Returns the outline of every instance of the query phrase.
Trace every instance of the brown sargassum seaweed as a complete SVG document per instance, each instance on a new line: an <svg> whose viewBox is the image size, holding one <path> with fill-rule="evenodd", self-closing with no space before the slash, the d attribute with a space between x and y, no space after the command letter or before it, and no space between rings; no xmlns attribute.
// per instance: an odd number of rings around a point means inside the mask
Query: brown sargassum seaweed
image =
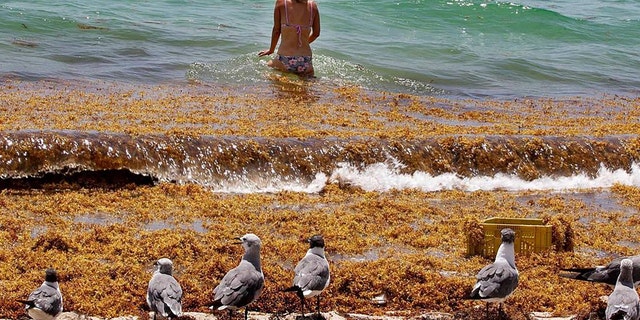
<svg viewBox="0 0 640 320"><path fill-rule="evenodd" d="M162 183L154 186L128 186L116 189L88 189L54 185L36 190L3 190L0 195L0 316L15 318L23 314L22 306L14 301L25 298L42 280L43 271L50 266L58 269L67 310L104 317L144 314L144 297L154 261L163 256L174 260L176 277L184 289L183 308L188 311L206 311L213 289L227 270L238 264L242 250L232 239L251 231L263 240L262 259L266 282L262 297L252 305L252 309L273 313L294 312L298 306L297 297L279 292L292 282L292 270L307 248L303 240L316 232L325 235L333 281L323 296L322 309L382 315L393 310L409 316L431 311L449 312L460 318L481 317L485 308L473 308L481 303L462 300L475 281L474 274L490 260L466 256L467 235L477 233L478 222L489 217L540 217L554 227L554 249L543 253L516 256L521 276L519 287L504 308L511 319L525 319L530 311L548 311L560 315L576 314L581 319L606 307L599 297L610 293L608 287L558 278L559 268L604 264L614 256L636 254L640 237L638 217L640 189L618 185L610 189L559 193L491 191L466 192L458 191L425 192L416 190L372 192L331 184L318 194L283 192L272 194L217 194L199 185ZM365 137L407 139L446 135L612 136L623 135L634 137L640 132L640 102L638 98L608 97L601 99L528 99L508 101L453 100L384 93L369 94L355 88L337 88L324 92L303 84L275 83L273 92L237 93L200 86L181 88L135 88L100 86L77 87L60 84L24 84L5 81L0 96L0 131L49 130L93 131L138 134L287 137ZM384 293L388 300L386 305L373 304L371 298ZM629 154L637 154L637 143L626 144Z"/></svg>
<svg viewBox="0 0 640 320"><path fill-rule="evenodd" d="M558 278L559 268L592 265L605 262L612 256L605 254L596 259L597 253L635 254L629 243L640 243L637 217L623 210L612 212L590 206L575 193L549 195L532 193L446 191L432 193L417 191L367 192L330 185L318 195L293 193L234 195L216 194L197 185L161 184L157 186L124 188L119 190L5 191L0 194L0 275L4 291L0 306L0 315L14 318L23 313L22 307L13 301L26 297L41 281L44 268L55 267L59 272L67 310L107 317L139 314L145 310L145 292L154 262L161 257L170 257L175 263L175 275L184 288L184 310L205 312L214 288L225 272L239 263L241 248L232 239L247 232L257 233L263 240L262 260L266 281L264 293L252 307L263 312L280 313L297 311L298 303L295 296L281 293L292 281L292 269L307 249L304 239L315 232L325 235L333 282L323 295L322 306L325 310L379 314L393 310L416 314L427 311L443 311L471 318L478 303L462 299L474 283L474 275L489 259L466 256L467 236L480 219L493 216L514 217L541 217L554 227L554 249L543 253L517 256L517 263L521 276L520 286L506 305L506 311L512 319L523 319L529 311L545 311L586 316L605 307L599 298L611 291L605 286ZM618 186L611 190L610 199L620 202L620 207L636 211L640 192L637 188ZM372 303L371 298L385 293L389 302L383 306ZM575 251L563 251L571 246Z"/></svg>

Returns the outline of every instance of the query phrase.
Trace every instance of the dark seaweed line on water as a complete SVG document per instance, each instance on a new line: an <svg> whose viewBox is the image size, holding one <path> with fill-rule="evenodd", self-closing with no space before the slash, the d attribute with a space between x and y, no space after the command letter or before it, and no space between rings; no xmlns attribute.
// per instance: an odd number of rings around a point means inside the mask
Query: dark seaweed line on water
<svg viewBox="0 0 640 320"><path fill-rule="evenodd" d="M130 184L153 184L159 181L200 184L214 188L233 182L273 180L310 183L319 172L329 176L337 168L345 164L361 169L374 164L384 163L394 167L401 173L423 172L434 176L450 172L462 177L493 176L497 174L513 175L527 181L548 176L553 177L583 174L593 177L603 166L611 170L622 169L628 171L638 159L637 138L608 137L604 138L580 137L480 136L449 136L400 141L372 138L289 138L145 135L141 136L96 132L51 131L0 132L0 188L38 188L45 185L63 183L85 187L103 186L120 187Z"/></svg>

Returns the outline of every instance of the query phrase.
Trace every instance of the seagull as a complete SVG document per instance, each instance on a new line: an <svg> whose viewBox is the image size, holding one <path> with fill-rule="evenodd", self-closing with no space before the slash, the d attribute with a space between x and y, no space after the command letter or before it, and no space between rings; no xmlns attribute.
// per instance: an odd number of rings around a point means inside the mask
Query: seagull
<svg viewBox="0 0 640 320"><path fill-rule="evenodd" d="M481 300L488 302L496 302L500 303L500 313L502 313L502 304L504 300L510 296L517 287L519 274L515 264L515 256L514 247L515 233L512 229L506 228L501 230L501 238L502 242L498 250L494 263L488 265L481 269L476 276L477 281L470 294L467 298Z"/></svg>
<svg viewBox="0 0 640 320"><path fill-rule="evenodd" d="M633 261L629 259L623 259L620 263L620 272L614 290L608 298L607 308L605 309L606 320L636 320L640 319L640 304L638 294L634 288L633 280Z"/></svg>
<svg viewBox="0 0 640 320"><path fill-rule="evenodd" d="M171 260L166 258L161 258L155 264L157 269L154 273L149 283L146 298L147 304L154 313L154 320L159 313L164 318L173 318L182 316L182 310L181 301L183 292L181 287L177 281L172 275L172 270L173 264Z"/></svg>
<svg viewBox="0 0 640 320"><path fill-rule="evenodd" d="M261 240L254 234L247 234L239 238L245 251L242 259L239 265L226 273L222 280L214 290L214 302L210 309L225 310L233 311L245 307L245 320L248 318L248 312L247 305L256 300L260 295L264 286L264 276L261 268L260 257Z"/></svg>
<svg viewBox="0 0 640 320"><path fill-rule="evenodd" d="M315 235L308 239L310 247L307 251L306 255L299 261L294 270L295 274L293 282L293 286L283 290L286 292L295 291L297 295L301 300L303 318L304 312L305 298L317 297L317 314L320 315L320 293L330 284L330 274L329 265L324 253L325 244L322 235Z"/></svg>
<svg viewBox="0 0 640 320"><path fill-rule="evenodd" d="M561 270L570 273L560 274L561 277L585 281L608 284L612 287L616 285L618 277L620 273L620 267L622 259L627 259L631 260L634 266L633 273L634 286L637 286L640 282L640 255L625 257L615 259L605 266L601 266L582 268L561 269Z"/></svg>
<svg viewBox="0 0 640 320"><path fill-rule="evenodd" d="M18 302L24 303L27 314L33 319L38 320L51 320L56 318L63 310L62 294L59 288L57 272L53 269L47 269L45 273L45 280L42 285L30 294L27 300L18 300Z"/></svg>

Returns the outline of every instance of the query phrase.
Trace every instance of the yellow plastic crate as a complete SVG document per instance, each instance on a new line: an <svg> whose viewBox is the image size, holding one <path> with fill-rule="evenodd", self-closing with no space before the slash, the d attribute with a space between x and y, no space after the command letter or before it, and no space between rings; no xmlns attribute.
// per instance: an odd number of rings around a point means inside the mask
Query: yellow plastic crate
<svg viewBox="0 0 640 320"><path fill-rule="evenodd" d="M521 218L490 218L483 221L481 224L483 230L484 238L482 242L474 244L468 236L468 255L481 255L487 258L494 258L501 243L501 230L505 228L510 228L515 231L516 236L514 244L516 255L534 252L540 252L549 249L552 245L552 227L549 225L545 225L541 219Z"/></svg>

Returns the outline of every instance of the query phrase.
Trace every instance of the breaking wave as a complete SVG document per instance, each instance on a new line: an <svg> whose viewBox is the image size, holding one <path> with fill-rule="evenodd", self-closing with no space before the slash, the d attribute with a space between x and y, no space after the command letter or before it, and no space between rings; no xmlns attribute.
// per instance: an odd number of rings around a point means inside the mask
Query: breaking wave
<svg viewBox="0 0 640 320"><path fill-rule="evenodd" d="M0 133L0 189L51 187L55 188L76 187L123 187L129 184L143 185L164 182L184 184L191 183L205 186L215 192L242 193L290 191L318 193L328 184L338 184L370 191L386 191L396 189L417 189L432 191L456 189L468 191L483 190L553 190L607 188L615 184L640 185L639 151L637 138L623 137L590 138L584 137L474 136L451 136L401 141L371 138L319 139L232 137L202 137L151 135L139 136L93 132L53 131L21 131Z"/></svg>

